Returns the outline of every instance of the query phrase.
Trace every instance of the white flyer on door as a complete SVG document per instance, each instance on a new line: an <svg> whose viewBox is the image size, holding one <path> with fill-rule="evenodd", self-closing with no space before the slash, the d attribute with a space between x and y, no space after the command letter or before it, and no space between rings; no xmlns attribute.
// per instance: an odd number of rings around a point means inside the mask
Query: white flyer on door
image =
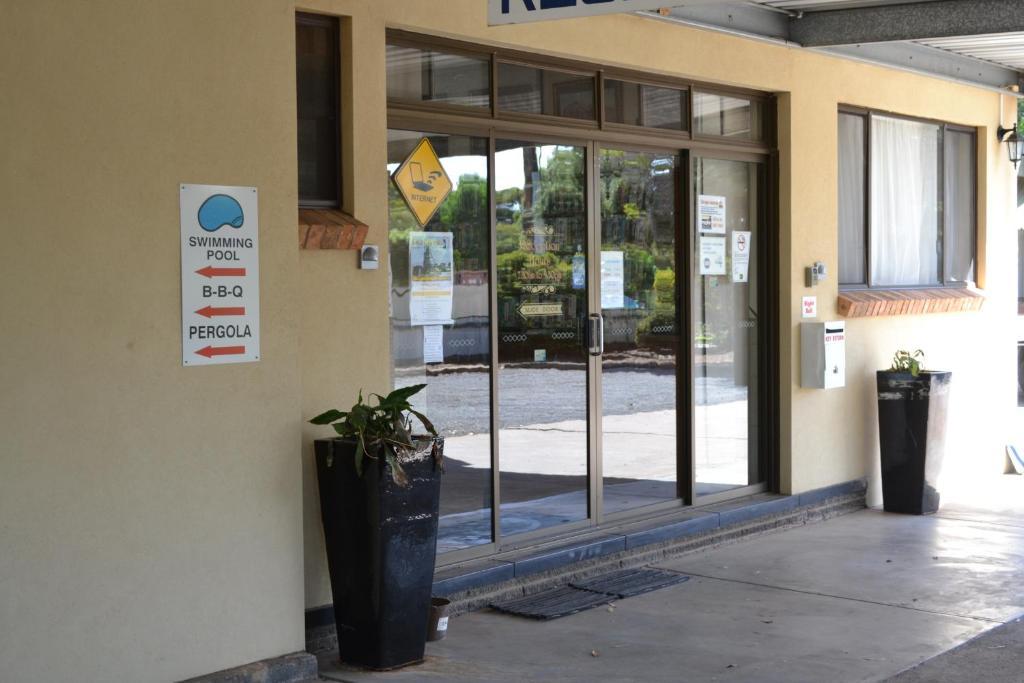
<svg viewBox="0 0 1024 683"><path fill-rule="evenodd" d="M425 364L434 363L440 363L444 361L443 352L443 325L427 325L422 327L423 333L423 361Z"/></svg>
<svg viewBox="0 0 1024 683"><path fill-rule="evenodd" d="M409 232L410 325L433 325L452 324L454 280L453 265L453 232Z"/></svg>
<svg viewBox="0 0 1024 683"><path fill-rule="evenodd" d="M725 264L726 242L725 236L710 236L702 235L700 239L699 260L699 274L704 275L726 275L726 270Z"/></svg>
<svg viewBox="0 0 1024 683"><path fill-rule="evenodd" d="M732 281L735 283L743 283L748 282L750 256L752 245L752 233L748 231L733 231L732 236Z"/></svg>
<svg viewBox="0 0 1024 683"><path fill-rule="evenodd" d="M726 230L726 196L700 194L698 200L698 214L699 218L698 227L701 232L724 234Z"/></svg>
<svg viewBox="0 0 1024 683"><path fill-rule="evenodd" d="M601 251L601 309L619 309L624 308L624 251Z"/></svg>

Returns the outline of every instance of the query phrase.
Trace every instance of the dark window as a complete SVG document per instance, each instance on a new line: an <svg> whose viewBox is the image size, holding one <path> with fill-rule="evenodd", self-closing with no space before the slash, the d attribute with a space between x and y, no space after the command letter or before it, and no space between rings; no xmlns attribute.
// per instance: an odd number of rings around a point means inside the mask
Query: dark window
<svg viewBox="0 0 1024 683"><path fill-rule="evenodd" d="M686 130L686 91L673 88L649 85L611 79L605 79L604 84L605 120L609 122L671 130Z"/></svg>
<svg viewBox="0 0 1024 683"><path fill-rule="evenodd" d="M975 188L975 133L949 125L870 113L840 112L838 119L838 185L839 285L879 287L932 287L975 282L976 207Z"/></svg>
<svg viewBox="0 0 1024 683"><path fill-rule="evenodd" d="M387 87L388 99L395 101L439 103L484 108L490 106L490 62L488 58L469 56L426 49L389 44L386 49Z"/></svg>
<svg viewBox="0 0 1024 683"><path fill-rule="evenodd" d="M336 18L317 15L296 14L298 184L300 205L340 207L339 146L339 73L340 69L339 24Z"/></svg>
<svg viewBox="0 0 1024 683"><path fill-rule="evenodd" d="M569 118L595 120L595 89L593 76L500 62L498 68L498 109L503 111L550 115Z"/></svg>

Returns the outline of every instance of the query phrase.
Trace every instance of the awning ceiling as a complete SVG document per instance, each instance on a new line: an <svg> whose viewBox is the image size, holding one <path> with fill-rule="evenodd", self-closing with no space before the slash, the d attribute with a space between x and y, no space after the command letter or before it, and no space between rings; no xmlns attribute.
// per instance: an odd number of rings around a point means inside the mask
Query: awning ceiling
<svg viewBox="0 0 1024 683"><path fill-rule="evenodd" d="M812 49L1001 89L1016 85L1024 89L1024 0L919 0L913 3L902 0L690 0L663 13L667 19L710 29L781 41Z"/></svg>

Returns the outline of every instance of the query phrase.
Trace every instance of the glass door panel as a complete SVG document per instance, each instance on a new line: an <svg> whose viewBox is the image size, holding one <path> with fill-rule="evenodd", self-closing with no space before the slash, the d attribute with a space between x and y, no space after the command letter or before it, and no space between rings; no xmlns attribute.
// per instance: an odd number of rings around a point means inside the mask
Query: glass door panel
<svg viewBox="0 0 1024 683"><path fill-rule="evenodd" d="M601 235L600 294L605 346L601 361L603 514L610 514L677 498L677 405L676 382L679 341L676 239L676 210L678 179L676 154L601 149L599 156L599 196Z"/></svg>
<svg viewBox="0 0 1024 683"><path fill-rule="evenodd" d="M499 460L500 464L500 530L503 537L588 519L588 357L583 338L587 309L587 244L586 147L497 140L495 153L494 194L496 217Z"/></svg>
<svg viewBox="0 0 1024 683"><path fill-rule="evenodd" d="M697 157L693 160L694 234L692 295L694 372L694 428L696 495L702 496L764 481L758 454L758 346L759 342L758 247L762 217L762 165L758 163Z"/></svg>
<svg viewBox="0 0 1024 683"><path fill-rule="evenodd" d="M416 408L428 416L445 439L446 474L442 479L437 550L439 554L492 542L492 479L490 398L491 394L490 293L489 279L490 259L487 138L396 130L388 130L388 171L389 177L424 137L429 138L453 184L453 189L428 224L421 229L390 178L388 203L392 369L394 388L423 383L428 386L411 399ZM429 260L443 265L451 256L453 270L452 321L442 325L425 325L412 308L412 281ZM438 334L442 352L426 355L426 335ZM451 233L451 250L431 242L433 235L443 240Z"/></svg>

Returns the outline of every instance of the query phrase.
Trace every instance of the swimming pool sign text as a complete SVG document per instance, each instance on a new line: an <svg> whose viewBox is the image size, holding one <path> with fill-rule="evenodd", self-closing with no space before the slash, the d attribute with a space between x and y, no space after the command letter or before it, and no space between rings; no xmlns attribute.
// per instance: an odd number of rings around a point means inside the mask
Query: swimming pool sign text
<svg viewBox="0 0 1024 683"><path fill-rule="evenodd" d="M181 184L180 189L181 280L182 306L182 360L184 366L248 362L258 361L260 352L259 312L258 194L256 188Z"/></svg>

